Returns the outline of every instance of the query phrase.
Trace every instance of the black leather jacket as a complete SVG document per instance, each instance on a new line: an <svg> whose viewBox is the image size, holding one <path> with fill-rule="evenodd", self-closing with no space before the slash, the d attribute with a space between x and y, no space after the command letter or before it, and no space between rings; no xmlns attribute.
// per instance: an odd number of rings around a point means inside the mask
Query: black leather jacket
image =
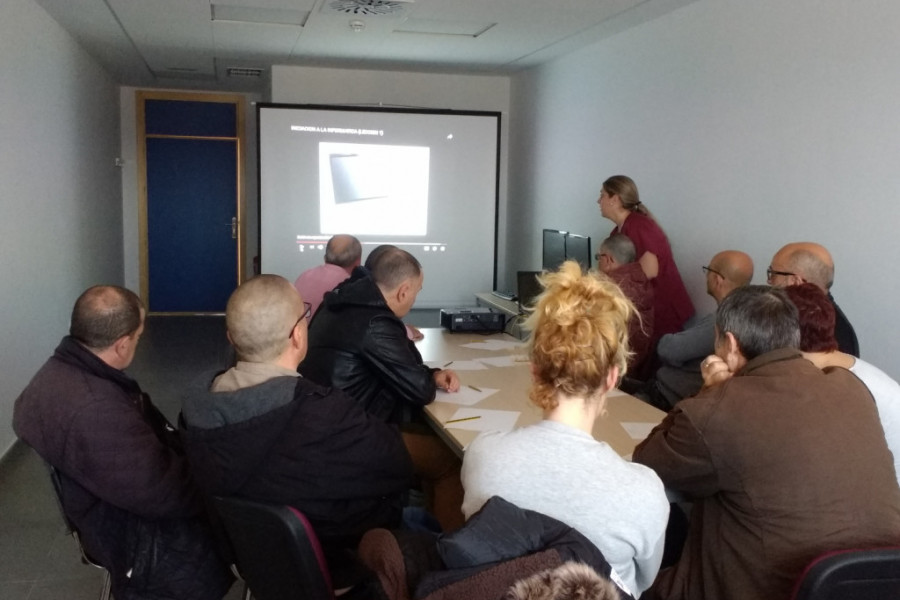
<svg viewBox="0 0 900 600"><path fill-rule="evenodd" d="M308 354L298 369L303 376L323 385L329 385L344 390L372 415L392 423L404 423L410 406L420 407L434 401L436 391L433 370L424 365L420 354L408 337L403 322L393 314L377 286L364 269L357 269L351 277L325 296L321 307L316 313L310 325Z"/></svg>

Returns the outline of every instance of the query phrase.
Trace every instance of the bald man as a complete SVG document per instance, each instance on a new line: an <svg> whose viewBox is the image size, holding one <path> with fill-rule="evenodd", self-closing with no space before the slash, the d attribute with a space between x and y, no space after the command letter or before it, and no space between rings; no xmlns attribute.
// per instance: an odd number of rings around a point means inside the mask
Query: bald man
<svg viewBox="0 0 900 600"><path fill-rule="evenodd" d="M325 293L331 291L339 284L349 278L354 269L361 264L361 257L362 253L360 241L355 236L344 234L339 234L330 238L326 246L324 264L304 271L294 282L294 286L298 292L311 306L310 317L315 314L322 302Z"/></svg>
<svg viewBox="0 0 900 600"><path fill-rule="evenodd" d="M860 355L858 339L854 329L846 316L834 300L830 292L834 277L834 263L829 251L822 245L811 242L794 242L784 246L775 254L767 271L767 280L770 285L781 287L800 284L806 282L814 284L826 293L835 310L835 336L840 351L857 357Z"/></svg>
<svg viewBox="0 0 900 600"><path fill-rule="evenodd" d="M700 364L703 359L714 352L715 334L715 313L710 313L683 331L663 336L658 343L657 352L661 364L654 377L641 388L631 392L667 411L682 399L695 395L703 385ZM735 289L750 284L754 270L753 260L746 253L735 250L726 250L715 255L707 266L703 267L706 277L707 293L719 304Z"/></svg>
<svg viewBox="0 0 900 600"><path fill-rule="evenodd" d="M226 307L227 334L239 358L236 366L223 373L209 373L184 395L181 425L188 457L198 482L209 494L240 497L261 502L290 505L305 513L323 544L333 576L346 565L345 550L355 548L362 534L370 528L399 526L403 496L412 481L412 465L398 428L368 415L360 405L338 389L322 387L298 375L296 368L307 353L307 319L303 300L288 280L274 275L261 275L237 287ZM340 586L355 583L342 578Z"/></svg>

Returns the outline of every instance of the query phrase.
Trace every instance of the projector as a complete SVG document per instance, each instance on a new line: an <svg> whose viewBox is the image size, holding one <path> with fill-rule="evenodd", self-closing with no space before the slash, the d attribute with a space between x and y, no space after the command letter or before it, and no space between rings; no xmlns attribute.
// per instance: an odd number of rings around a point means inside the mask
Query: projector
<svg viewBox="0 0 900 600"><path fill-rule="evenodd" d="M504 314L497 312L492 312L489 308L483 307L475 308L445 308L440 310L441 326L452 332L502 332L504 328Z"/></svg>

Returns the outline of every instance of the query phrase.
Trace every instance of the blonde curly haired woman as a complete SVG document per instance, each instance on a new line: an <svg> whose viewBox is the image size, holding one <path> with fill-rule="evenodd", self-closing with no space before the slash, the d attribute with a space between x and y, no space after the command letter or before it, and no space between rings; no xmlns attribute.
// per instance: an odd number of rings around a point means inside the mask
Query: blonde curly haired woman
<svg viewBox="0 0 900 600"><path fill-rule="evenodd" d="M584 273L578 264L569 260L556 272L544 274L540 279L544 288L526 325L531 329L530 352L533 380L529 399L543 410L543 420L537 424L507 432L486 432L474 440L466 451L461 475L465 492L463 510L467 519L491 497L497 495L520 507L545 514L576 528L600 549L631 595L638 597L652 583L660 567L669 508L662 483L651 469L623 460L607 443L592 438L593 423L605 414L606 396L625 371L628 354L626 325L634 309L616 285L598 273Z"/></svg>

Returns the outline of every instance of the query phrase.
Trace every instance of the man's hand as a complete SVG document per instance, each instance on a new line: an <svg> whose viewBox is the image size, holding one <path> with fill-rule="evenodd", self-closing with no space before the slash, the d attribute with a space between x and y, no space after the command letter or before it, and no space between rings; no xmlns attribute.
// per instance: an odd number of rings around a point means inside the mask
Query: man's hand
<svg viewBox="0 0 900 600"><path fill-rule="evenodd" d="M415 342L424 339L424 334L419 329L414 326L406 324L407 336L410 340Z"/></svg>
<svg viewBox="0 0 900 600"><path fill-rule="evenodd" d="M708 387L730 379L733 375L725 361L716 355L710 355L701 362L701 372L704 382L704 387Z"/></svg>
<svg viewBox="0 0 900 600"><path fill-rule="evenodd" d="M434 372L434 379L438 388L442 389L448 392L458 392L460 385L457 374L451 370L444 369Z"/></svg>

